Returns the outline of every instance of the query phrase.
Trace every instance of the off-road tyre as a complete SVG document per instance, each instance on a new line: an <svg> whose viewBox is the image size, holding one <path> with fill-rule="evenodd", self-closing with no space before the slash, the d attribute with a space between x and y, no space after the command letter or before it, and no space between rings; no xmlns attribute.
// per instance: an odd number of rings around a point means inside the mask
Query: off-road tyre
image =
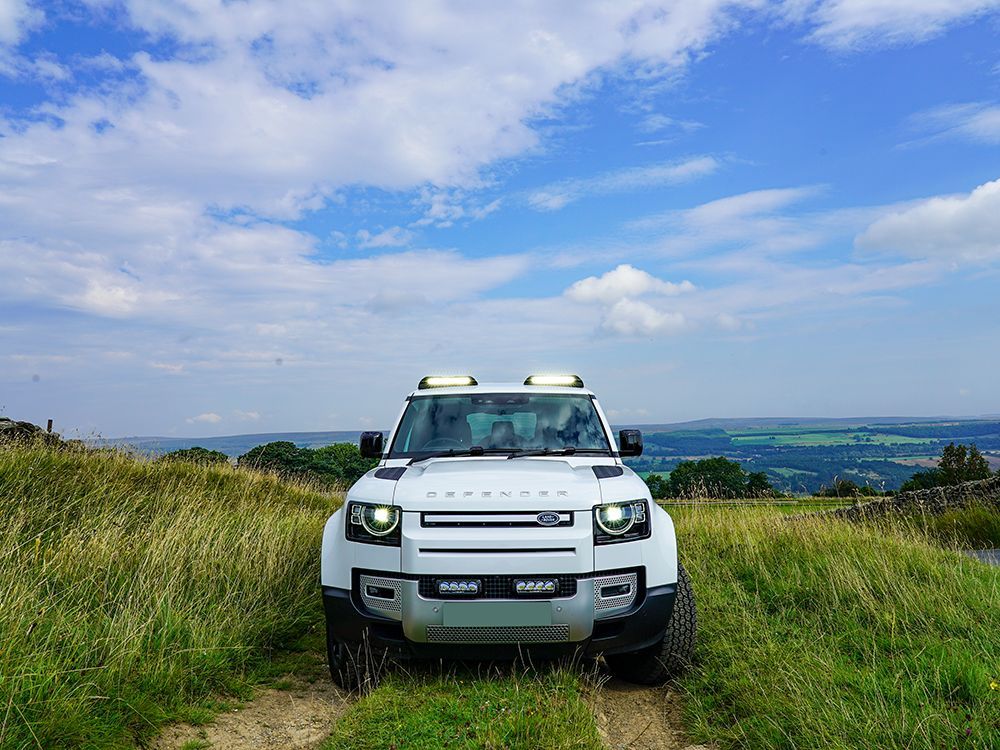
<svg viewBox="0 0 1000 750"><path fill-rule="evenodd" d="M332 628L327 624L327 647L328 661L331 677L338 686L350 692L365 692L377 686L380 670L385 658L385 654L375 654L366 641L361 643L347 643L337 640L332 633Z"/></svg>
<svg viewBox="0 0 1000 750"><path fill-rule="evenodd" d="M605 656L605 660L612 674L628 682L646 685L659 685L680 674L691 665L695 646L697 627L696 605L690 579L685 569L678 563L677 591L672 613L661 641L647 648L635 652Z"/></svg>

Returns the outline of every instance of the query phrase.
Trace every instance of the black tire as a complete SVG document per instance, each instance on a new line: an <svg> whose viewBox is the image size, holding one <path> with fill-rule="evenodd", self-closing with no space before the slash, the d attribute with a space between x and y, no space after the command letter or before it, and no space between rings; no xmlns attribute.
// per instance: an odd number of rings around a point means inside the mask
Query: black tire
<svg viewBox="0 0 1000 750"><path fill-rule="evenodd" d="M613 675L629 682L646 685L659 685L680 674L691 665L695 646L697 627L696 604L689 576L683 567L678 563L678 577L676 598L671 616L662 640L647 648L635 652L605 656L605 660Z"/></svg>
<svg viewBox="0 0 1000 750"><path fill-rule="evenodd" d="M366 642L356 644L339 641L334 637L331 626L327 623L327 643L328 661L331 677L338 686L347 691L365 691L377 685L379 668L384 658L377 660Z"/></svg>

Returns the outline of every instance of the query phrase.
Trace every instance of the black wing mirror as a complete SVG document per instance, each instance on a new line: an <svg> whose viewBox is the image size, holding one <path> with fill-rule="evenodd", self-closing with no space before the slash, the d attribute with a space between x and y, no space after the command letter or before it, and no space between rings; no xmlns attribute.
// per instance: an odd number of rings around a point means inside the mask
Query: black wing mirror
<svg viewBox="0 0 1000 750"><path fill-rule="evenodd" d="M371 432L367 431L361 433L359 449L363 458L381 458L383 451L384 438L382 432Z"/></svg>
<svg viewBox="0 0 1000 750"><path fill-rule="evenodd" d="M641 431L636 429L624 429L619 431L619 452L621 456L640 456L643 451L643 441Z"/></svg>

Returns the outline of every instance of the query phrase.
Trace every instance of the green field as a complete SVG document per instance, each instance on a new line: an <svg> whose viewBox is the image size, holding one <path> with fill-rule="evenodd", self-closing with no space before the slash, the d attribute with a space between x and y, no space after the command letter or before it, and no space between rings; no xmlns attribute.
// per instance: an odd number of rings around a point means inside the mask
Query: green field
<svg viewBox="0 0 1000 750"><path fill-rule="evenodd" d="M897 435L874 433L864 431L850 432L832 431L814 431L796 429L792 430L731 433L732 442L736 445L816 446L855 445L859 443L870 443L882 445L904 445L929 443L930 439L916 438Z"/></svg>

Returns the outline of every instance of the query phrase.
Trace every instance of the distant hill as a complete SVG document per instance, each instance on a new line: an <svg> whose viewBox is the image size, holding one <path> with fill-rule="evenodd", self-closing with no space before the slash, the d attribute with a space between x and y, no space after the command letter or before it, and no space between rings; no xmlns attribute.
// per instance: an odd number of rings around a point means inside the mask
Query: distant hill
<svg viewBox="0 0 1000 750"><path fill-rule="evenodd" d="M316 448L337 443L357 443L360 437L361 431L326 431L316 432L257 433L252 434L197 438L141 436L94 440L95 444L106 446L128 447L140 452L157 455L176 450L199 446L211 450L216 450L235 458L262 444L278 441L289 441L300 447Z"/></svg>

